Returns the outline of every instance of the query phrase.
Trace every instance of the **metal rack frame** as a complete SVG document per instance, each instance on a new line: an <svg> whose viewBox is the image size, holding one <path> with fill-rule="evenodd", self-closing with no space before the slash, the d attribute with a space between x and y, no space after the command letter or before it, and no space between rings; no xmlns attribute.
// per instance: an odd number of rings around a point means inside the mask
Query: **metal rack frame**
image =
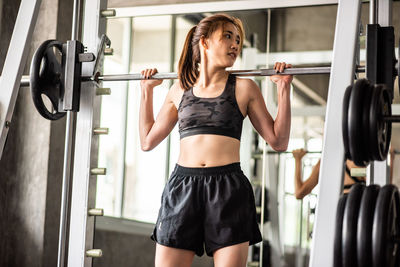
<svg viewBox="0 0 400 267"><path fill-rule="evenodd" d="M249 10L249 3L252 9L264 9L282 7L333 4L338 3L338 11L330 82L326 113L325 132L320 175L320 189L318 201L311 254L310 266L333 266L333 241L336 205L343 186L342 184L344 155L341 121L342 107L342 100L346 87L353 82L356 58L356 46L358 35L360 15L361 0L350 1L346 0L305 1L286 0L277 4L273 1L236 1L235 5L227 5L227 1L201 3L178 5L175 14L184 13L188 10L199 12L203 10L208 11ZM91 169L97 165L97 157L98 139L93 134L93 129L99 122L99 107L100 99L95 94L96 84L92 82L82 82L80 110L76 117L76 130L74 134L76 142L74 153L73 175L68 252L68 267L92 266L92 254L93 250L94 224L95 216L89 216L89 209L94 206L96 186L96 176L91 174ZM20 8L0 82L1 91L0 98L0 157L2 152L10 123L32 34L37 17L41 0L22 0ZM97 52L101 34L105 33L106 19L101 16L101 11L107 9L107 0L86 0L84 4L83 27L83 36L82 41L87 47L88 52ZM155 15L155 11L166 9L171 15L170 5L147 8L143 7L136 9L139 13L135 16ZM94 63L88 63L83 66L82 76L90 76L93 71ZM391 1L380 2L379 11L386 14L391 8ZM390 22L391 15L387 16L382 15L382 26ZM118 11L116 16L123 16Z"/></svg>
<svg viewBox="0 0 400 267"><path fill-rule="evenodd" d="M342 136L342 114L344 93L347 86L353 83L356 58L357 42L359 35L359 28L361 0L347 1L349 0L340 0L338 5L337 18L333 50L332 67L332 71L330 77L324 134L323 148L319 178L319 190L318 199L312 244L310 262L310 267L315 267L324 266L328 267L333 266L334 236L336 210L339 197L343 189L344 161L344 148Z"/></svg>

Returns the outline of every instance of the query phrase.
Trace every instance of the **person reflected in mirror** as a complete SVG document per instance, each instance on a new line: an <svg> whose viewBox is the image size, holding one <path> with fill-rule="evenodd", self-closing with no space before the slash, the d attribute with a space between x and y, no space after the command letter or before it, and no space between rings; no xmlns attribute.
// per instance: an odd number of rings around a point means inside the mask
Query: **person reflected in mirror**
<svg viewBox="0 0 400 267"><path fill-rule="evenodd" d="M308 153L303 149L298 149L291 151L295 161L295 174L294 176L295 190L294 194L297 199L302 199L311 192L318 183L320 167L320 159L313 167L311 173L304 181L302 178L302 158ZM351 168L362 168L356 165L355 165L353 161L347 159L345 163L344 184L344 188L343 193L348 193L352 185L356 183L366 183L366 177L357 177L351 175ZM390 148L390 181L392 181L393 171L394 149Z"/></svg>
<svg viewBox="0 0 400 267"><path fill-rule="evenodd" d="M246 267L249 245L260 242L262 238L257 223L254 196L250 182L241 170L239 154L243 119L248 116L255 129L275 150L282 151L287 149L291 122L290 99L291 75L277 75L292 65L277 61L273 66L277 74L269 77L277 86L278 108L277 116L273 119L267 109L260 89L254 81L232 75L226 69L233 66L243 47L244 33L242 22L237 18L224 14L214 14L203 19L189 31L179 60L178 73L179 80L170 89L155 120L153 114L153 95L158 92L152 90L163 81L151 79L158 69L146 69L142 71L141 94L139 117L139 128L141 148L145 151L151 150L167 137L177 123L180 136L180 150L177 163L164 189L158 217L152 236L156 244L155 267L183 267L190 266L195 254L213 256L214 266Z"/></svg>

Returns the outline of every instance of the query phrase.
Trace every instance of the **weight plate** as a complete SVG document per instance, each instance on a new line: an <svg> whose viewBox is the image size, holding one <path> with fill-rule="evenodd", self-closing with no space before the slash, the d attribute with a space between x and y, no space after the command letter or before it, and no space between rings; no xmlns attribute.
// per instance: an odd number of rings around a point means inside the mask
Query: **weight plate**
<svg viewBox="0 0 400 267"><path fill-rule="evenodd" d="M342 267L342 231L344 211L348 195L344 193L340 198L338 202L336 214L335 236L334 237L334 267Z"/></svg>
<svg viewBox="0 0 400 267"><path fill-rule="evenodd" d="M389 148L391 136L391 123L386 122L382 120L382 116L388 116L392 114L391 109L391 99L390 92L382 85L375 85L374 91L372 97L370 108L369 117L369 129L368 133L370 141L369 147L371 155L374 160L382 161L386 159Z"/></svg>
<svg viewBox="0 0 400 267"><path fill-rule="evenodd" d="M362 124L361 128L362 136L361 134L362 139L363 155L365 156L363 156L366 162L367 165L369 163L368 162L372 160L372 156L369 149L368 150L369 144L369 110L372 98L372 94L375 87L371 84L368 85L370 86L365 86L364 89L364 100L362 114Z"/></svg>
<svg viewBox="0 0 400 267"><path fill-rule="evenodd" d="M45 118L51 120L55 120L59 119L65 115L65 112L59 112L58 107L62 86L62 70L61 63L54 52L54 48L62 53L62 43L55 40L47 40L40 45L36 51L31 62L30 75L30 82L31 92L34 104L39 113ZM46 95L49 99L53 107L54 111L49 111L43 101L42 95Z"/></svg>
<svg viewBox="0 0 400 267"><path fill-rule="evenodd" d="M350 95L352 90L353 85L349 85L346 89L343 100L343 104L342 123L342 134L344 146L345 154L345 158L351 160L351 156L350 153L349 148L348 121L348 112Z"/></svg>
<svg viewBox="0 0 400 267"><path fill-rule="evenodd" d="M376 200L381 186L372 184L365 188L361 200L359 214L358 218L357 239L357 258L358 266L368 267L372 267L372 231Z"/></svg>
<svg viewBox="0 0 400 267"><path fill-rule="evenodd" d="M378 108L378 104L379 100L378 101L379 93L379 88L374 88L371 100L369 116L370 116L369 123L370 128L368 132L370 147L370 152L374 160L379 157L379 146L377 134L378 130L378 116L377 112Z"/></svg>
<svg viewBox="0 0 400 267"><path fill-rule="evenodd" d="M363 143L362 132L362 122L363 114L364 94L365 88L370 86L370 82L366 79L358 79L354 85L349 99L348 120L349 147L350 154L353 161L357 166L365 166L369 163L367 158L365 156L367 148Z"/></svg>
<svg viewBox="0 0 400 267"><path fill-rule="evenodd" d="M342 255L343 267L357 267L357 254L355 253L357 249L357 225L360 206L360 203L365 186L360 183L355 183L352 187L348 195L344 211L343 223L342 234Z"/></svg>
<svg viewBox="0 0 400 267"><path fill-rule="evenodd" d="M372 240L373 244L372 249L372 262L374 267L391 267L398 266L399 254L399 247L398 243L394 242L394 239L400 235L399 213L398 215L399 207L399 193L396 186L390 184L384 186L380 191L377 198L373 223Z"/></svg>
<svg viewBox="0 0 400 267"><path fill-rule="evenodd" d="M380 135L382 139L382 146L381 146L384 158L381 160L385 160L388 154L390 147L391 136L392 130L392 123L383 121L382 117L381 122L381 123L384 127L383 126L384 129L382 130ZM381 114L384 116L391 116L392 114L392 92L384 88L382 94L383 94L383 98L381 100L383 104L382 106L382 110Z"/></svg>

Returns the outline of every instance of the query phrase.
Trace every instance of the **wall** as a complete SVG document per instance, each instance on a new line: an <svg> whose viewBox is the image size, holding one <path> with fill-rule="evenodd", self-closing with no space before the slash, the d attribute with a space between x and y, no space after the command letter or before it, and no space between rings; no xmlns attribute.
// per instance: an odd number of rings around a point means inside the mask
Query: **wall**
<svg viewBox="0 0 400 267"><path fill-rule="evenodd" d="M58 237L58 223L60 196L60 184L62 173L63 141L65 122L61 120L56 122L47 121L40 116L33 106L29 87L20 88L18 95L6 146L0 164L1 173L0 178L0 207L2 219L0 225L0 266L55 266L57 249L56 241ZM68 15L72 9L72 1L63 1L63 16L57 16L60 8L59 1L49 0L43 0L39 12L39 16L33 36L24 75L29 74L30 61L34 51L40 43L46 39L52 39L60 37L69 32L70 27L59 30L71 21ZM8 0L2 2L1 22L0 43L1 47L7 47L12 34L14 21L21 1ZM0 68L4 63L7 49L0 49Z"/></svg>

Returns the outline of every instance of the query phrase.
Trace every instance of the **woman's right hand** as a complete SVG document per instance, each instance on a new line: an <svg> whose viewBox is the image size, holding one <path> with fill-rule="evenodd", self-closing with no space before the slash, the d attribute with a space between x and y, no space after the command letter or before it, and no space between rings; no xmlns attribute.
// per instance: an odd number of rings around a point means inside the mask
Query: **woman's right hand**
<svg viewBox="0 0 400 267"><path fill-rule="evenodd" d="M153 88L156 86L160 85L163 81L162 79L156 79L158 80L152 79L150 78L158 72L156 68L152 68L154 69L146 69L141 71L141 74L144 79L140 82L142 88Z"/></svg>
<svg viewBox="0 0 400 267"><path fill-rule="evenodd" d="M296 159L301 160L307 152L303 149L296 149L292 151L293 157Z"/></svg>

